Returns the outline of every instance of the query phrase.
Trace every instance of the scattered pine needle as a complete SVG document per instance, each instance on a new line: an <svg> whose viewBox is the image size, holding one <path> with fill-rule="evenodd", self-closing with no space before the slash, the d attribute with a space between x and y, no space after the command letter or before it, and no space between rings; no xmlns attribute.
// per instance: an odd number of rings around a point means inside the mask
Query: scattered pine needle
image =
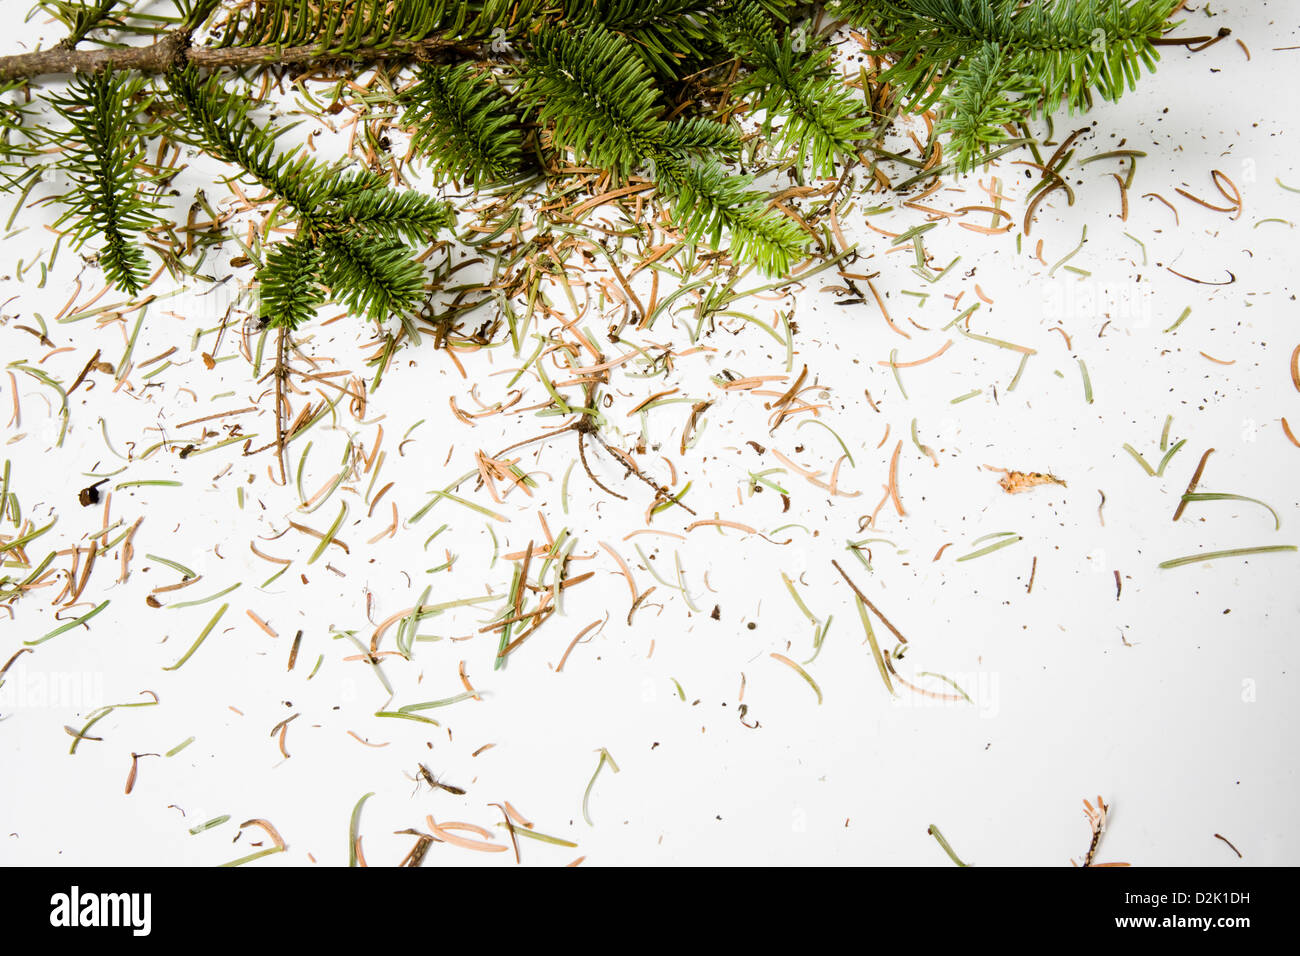
<svg viewBox="0 0 1300 956"><path fill-rule="evenodd" d="M806 681L816 694L818 706L823 703L823 695L821 690L817 683L807 672L804 668L794 661L781 654L773 652L770 657L790 667Z"/></svg>

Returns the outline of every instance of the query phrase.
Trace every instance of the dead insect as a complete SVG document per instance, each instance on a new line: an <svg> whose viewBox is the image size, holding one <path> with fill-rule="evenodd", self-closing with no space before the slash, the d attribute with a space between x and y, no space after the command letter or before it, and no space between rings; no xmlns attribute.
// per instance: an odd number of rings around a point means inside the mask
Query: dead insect
<svg viewBox="0 0 1300 956"><path fill-rule="evenodd" d="M463 795L467 792L465 790L439 781L432 773L426 765L419 763L418 768L419 778L424 780L431 788L436 790L440 789L455 795Z"/></svg>

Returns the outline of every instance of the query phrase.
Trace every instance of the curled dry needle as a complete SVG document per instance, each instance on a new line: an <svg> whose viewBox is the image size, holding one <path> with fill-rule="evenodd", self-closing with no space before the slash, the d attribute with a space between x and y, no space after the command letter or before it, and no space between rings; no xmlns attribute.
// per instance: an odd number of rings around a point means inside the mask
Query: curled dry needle
<svg viewBox="0 0 1300 956"><path fill-rule="evenodd" d="M426 815L426 821L435 837L447 843L467 849L483 852L503 852L507 850L506 846L463 837L453 831L459 829L467 829L491 839L491 834L479 827L469 824L447 823L439 825L431 815Z"/></svg>
<svg viewBox="0 0 1300 956"><path fill-rule="evenodd" d="M952 679L942 674L925 671L920 671L916 676L923 677L932 677L942 681L955 689L959 696L943 694L938 695L920 688L911 688L917 691L937 699L952 700L962 699L969 703L975 703L961 686Z"/></svg>
<svg viewBox="0 0 1300 956"><path fill-rule="evenodd" d="M23 647L15 652L0 669L0 679L5 675L12 666L21 655L25 653L34 653L30 647ZM0 686L4 682L0 680Z"/></svg>
<svg viewBox="0 0 1300 956"><path fill-rule="evenodd" d="M1280 530L1280 516L1271 506L1261 500L1246 496L1229 493L1201 493L1188 493L1183 496L1183 501L1189 503L1215 501L1240 501L1259 505L1269 511L1275 520L1275 530Z"/></svg>
<svg viewBox="0 0 1300 956"><path fill-rule="evenodd" d="M923 688L911 683L901 676L894 667L892 662L895 655L887 654L878 660L878 664L883 663L885 669L902 685L914 693L931 699L955 702L963 699L969 703L973 703L969 697L955 682L945 676L926 672L920 674L937 677L955 688L960 693L956 694L940 693Z"/></svg>
<svg viewBox="0 0 1300 956"><path fill-rule="evenodd" d="M494 803L490 805L497 807L502 814L504 823L497 826L504 825L510 836L515 858L518 865L521 861L518 840L516 834L516 829L506 808L499 803Z"/></svg>
<svg viewBox="0 0 1300 956"><path fill-rule="evenodd" d="M605 623L608 619L608 614L606 618L597 620L592 622L585 627L575 636L566 649L561 659L555 668L556 673L561 672L570 654L577 645L583 642L582 639L595 628Z"/></svg>
<svg viewBox="0 0 1300 956"><path fill-rule="evenodd" d="M293 715L276 724L271 730L269 736L274 738L278 735L278 744L280 751L285 758L289 759L291 755L287 752L286 745L286 738L288 725L301 714L295 712Z"/></svg>
<svg viewBox="0 0 1300 956"><path fill-rule="evenodd" d="M272 854L287 851L287 845L276 829L269 821L259 818L254 818L240 824L240 830L252 826L256 826L264 830L271 838L274 845L220 865L222 867L236 867Z"/></svg>
<svg viewBox="0 0 1300 956"><path fill-rule="evenodd" d="M1197 284L1215 286L1225 286L1230 285L1236 282L1236 275L1230 270L1225 269L1229 277L1227 281L1214 281L1199 279L1179 272L1171 267L1166 267L1166 270L1175 275Z"/></svg>
<svg viewBox="0 0 1300 956"><path fill-rule="evenodd" d="M888 475L887 495L892 501L897 512L900 517L906 516L901 500L898 488L898 466L903 443L899 439L891 457Z"/></svg>
<svg viewBox="0 0 1300 956"><path fill-rule="evenodd" d="M106 608L111 601L106 600L90 611L71 621L67 622L52 630L40 638L23 642L28 646L39 645L72 629L87 622ZM87 576L88 574L81 579L83 587ZM92 547L92 554L96 553Z"/></svg>

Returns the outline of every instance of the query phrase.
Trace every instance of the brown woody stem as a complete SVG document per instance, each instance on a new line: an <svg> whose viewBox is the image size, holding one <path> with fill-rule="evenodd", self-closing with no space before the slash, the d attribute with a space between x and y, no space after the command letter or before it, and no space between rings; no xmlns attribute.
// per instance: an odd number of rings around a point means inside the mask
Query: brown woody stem
<svg viewBox="0 0 1300 956"><path fill-rule="evenodd" d="M289 47L267 46L245 47L189 47L181 34L170 34L151 46L78 51L57 46L46 50L0 58L0 81L54 74L97 73L108 69L160 74L191 64L203 70L240 69L257 66L309 64L315 62L345 61L372 62L388 60L422 60L453 51L468 55L477 52L460 43L444 39L430 39L418 41L396 41L382 48L360 48L345 52L332 52L315 45Z"/></svg>

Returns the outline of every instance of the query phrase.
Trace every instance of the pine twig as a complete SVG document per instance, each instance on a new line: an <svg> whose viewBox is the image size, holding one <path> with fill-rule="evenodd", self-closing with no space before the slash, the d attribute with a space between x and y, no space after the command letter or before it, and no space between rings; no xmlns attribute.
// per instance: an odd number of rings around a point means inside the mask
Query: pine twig
<svg viewBox="0 0 1300 956"><path fill-rule="evenodd" d="M479 56L482 51L475 46L440 38L411 41L397 40L384 47L369 47L334 53L315 44L289 47L268 46L238 47L190 47L185 32L178 31L166 35L158 42L149 46L84 50L70 50L59 46L29 53L0 57L0 81L29 78L52 74L93 74L108 70L160 74L192 65L202 70L241 69L257 66L283 66L342 61L373 62L391 60L430 61L442 55Z"/></svg>

